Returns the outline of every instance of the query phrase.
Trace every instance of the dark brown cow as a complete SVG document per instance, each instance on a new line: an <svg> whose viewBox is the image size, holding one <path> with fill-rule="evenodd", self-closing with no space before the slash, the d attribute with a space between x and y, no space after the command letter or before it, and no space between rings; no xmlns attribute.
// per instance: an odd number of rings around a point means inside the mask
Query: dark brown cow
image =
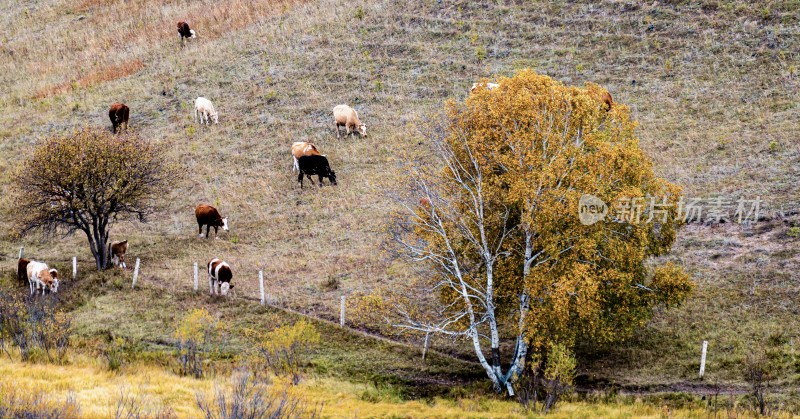
<svg viewBox="0 0 800 419"><path fill-rule="evenodd" d="M120 103L114 103L109 110L109 117L112 123L112 129L114 133L120 132L127 129L129 118L129 107L124 104Z"/></svg>
<svg viewBox="0 0 800 419"><path fill-rule="evenodd" d="M177 30L179 34L181 42L181 45L183 45L185 39L196 38L195 31L190 28L187 22L183 21L179 21L177 24Z"/></svg>
<svg viewBox="0 0 800 419"><path fill-rule="evenodd" d="M19 280L24 282L28 280L27 271L27 267L30 262L30 260L24 258L20 258L18 261L17 273L17 277Z"/></svg>
<svg viewBox="0 0 800 419"><path fill-rule="evenodd" d="M223 218L219 213L217 209L209 205L201 204L196 207L195 213L199 229L199 237L203 237L202 229L205 224L206 228L206 233L205 237L208 238L209 232L211 227L214 227L215 231L215 239L218 232L218 227L222 227L224 231L229 231L227 218Z"/></svg>
<svg viewBox="0 0 800 419"><path fill-rule="evenodd" d="M128 241L126 240L124 241L113 242L109 245L110 249L111 263L126 270L125 255L128 249Z"/></svg>

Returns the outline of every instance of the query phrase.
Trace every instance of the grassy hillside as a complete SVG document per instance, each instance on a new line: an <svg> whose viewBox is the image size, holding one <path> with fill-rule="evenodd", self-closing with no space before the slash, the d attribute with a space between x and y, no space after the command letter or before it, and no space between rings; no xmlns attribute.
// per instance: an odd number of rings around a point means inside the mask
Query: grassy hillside
<svg viewBox="0 0 800 419"><path fill-rule="evenodd" d="M113 101L123 101L131 107L131 129L166 145L186 169L150 224L116 224L111 238L130 240L129 256L142 258L142 290L128 296L120 274L93 276L84 237L16 237L8 216L13 203L2 197L2 252L9 270L21 244L27 255L53 263L65 272L72 256L79 256L82 280L95 282L99 296L86 295L77 315L81 333L88 338L108 327L126 336L145 337L203 299L190 295L192 263L222 257L234 266L239 298L257 296L257 271L263 268L271 302L322 317L336 318L340 295L403 283L413 274L404 261L392 259L382 249L386 216L392 209L383 188L397 186L392 159L401 150L423 155L428 148L416 129L419 121L450 98L462 99L473 81L529 67L570 84L599 83L635 110L642 146L655 162L657 173L683 186L688 197L761 196L772 220L749 227L692 225L683 231L671 257L688 267L699 287L683 308L660 312L648 327L623 346L586 349L593 355L581 369L580 380L679 390L717 383L731 391L743 388L741 363L750 351L764 348L783 365L776 381L790 399L800 375L795 346L800 338L797 302L800 239L789 229L800 222L797 217L775 218L775 210L800 210L799 28L798 2L666 1L644 5L634 2L593 2L342 1L276 2L139 0L125 3L46 1L27 4L3 0L3 33L0 45L0 192L7 191L9 175L37 139L86 125L110 126L106 111ZM334 165L340 186L299 190L291 170L290 143L311 138ZM192 208L203 201L215 205L231 220L231 232L215 240L198 240ZM336 140L329 110L341 102L354 106L370 131L368 137ZM220 125L200 128L192 120L192 100L199 95L211 99L220 113ZM186 18L199 33L181 50L173 22ZM709 340L709 362L705 384L696 381L701 340ZM220 316L229 309L227 304L211 308ZM345 368L337 373L346 378L355 371ZM251 308L252 301L229 303Z"/></svg>

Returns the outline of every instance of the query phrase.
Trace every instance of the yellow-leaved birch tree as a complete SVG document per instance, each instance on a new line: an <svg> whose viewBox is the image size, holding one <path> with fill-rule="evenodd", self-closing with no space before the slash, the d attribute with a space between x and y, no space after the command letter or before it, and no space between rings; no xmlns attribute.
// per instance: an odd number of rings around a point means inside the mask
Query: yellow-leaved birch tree
<svg viewBox="0 0 800 419"><path fill-rule="evenodd" d="M655 305L678 305L692 289L691 281L681 268L671 264L658 265L654 259L670 251L679 223L676 214L680 188L654 175L651 162L640 149L629 107L619 103L610 106L602 100L605 91L592 83L583 88L571 87L526 69L512 77L498 79L499 87L491 90L479 87L462 103L448 102L441 122L426 134L440 163L436 167L408 162L407 168L413 187L402 202L406 210L397 215L393 237L412 259L426 265L430 274L421 292L438 292L437 316L421 315L408 304L398 305L400 327L423 332L467 337L495 389L514 395L513 382L523 372L527 358L546 359L548 349L554 342L572 349L579 338L605 344L625 337L647 321ZM634 202L620 217L611 214L593 223L581 222L579 203L587 195L608 204L606 209L618 202ZM500 347L514 347L504 365ZM513 345L502 345L502 339L512 339Z"/></svg>

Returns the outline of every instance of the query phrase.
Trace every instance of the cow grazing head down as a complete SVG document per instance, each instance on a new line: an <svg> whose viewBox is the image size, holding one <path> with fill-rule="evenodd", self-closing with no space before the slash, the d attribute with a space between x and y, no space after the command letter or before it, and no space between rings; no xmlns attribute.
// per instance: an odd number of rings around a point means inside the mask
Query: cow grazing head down
<svg viewBox="0 0 800 419"><path fill-rule="evenodd" d="M50 275L52 279L52 283L48 284L50 292L57 293L59 284L59 275L57 270L53 268L49 270Z"/></svg>
<svg viewBox="0 0 800 419"><path fill-rule="evenodd" d="M298 159L299 172L298 179L297 179L302 189L303 185L303 177L306 176L310 181L312 175L318 175L319 186L323 185L322 181L325 178L329 179L332 185L337 185L336 173L332 170L326 157L322 155L312 155L308 156L303 156Z"/></svg>
<svg viewBox="0 0 800 419"><path fill-rule="evenodd" d="M235 287L231 284L232 276L232 270L229 264L218 258L214 258L207 264L207 268L209 277L210 295L218 295L227 296L228 292Z"/></svg>

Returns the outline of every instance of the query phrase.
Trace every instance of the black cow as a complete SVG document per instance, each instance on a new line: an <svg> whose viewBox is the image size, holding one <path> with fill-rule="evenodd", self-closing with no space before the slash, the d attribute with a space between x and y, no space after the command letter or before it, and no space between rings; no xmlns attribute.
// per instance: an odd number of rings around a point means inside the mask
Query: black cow
<svg viewBox="0 0 800 419"><path fill-rule="evenodd" d="M311 175L317 175L319 179L319 186L323 185L322 180L324 178L328 178L332 185L337 185L335 172L331 169L328 161L326 157L321 155L311 155L307 156L301 156L298 160L299 171L298 180L302 189L303 185L303 175L307 176L309 180L312 180Z"/></svg>

